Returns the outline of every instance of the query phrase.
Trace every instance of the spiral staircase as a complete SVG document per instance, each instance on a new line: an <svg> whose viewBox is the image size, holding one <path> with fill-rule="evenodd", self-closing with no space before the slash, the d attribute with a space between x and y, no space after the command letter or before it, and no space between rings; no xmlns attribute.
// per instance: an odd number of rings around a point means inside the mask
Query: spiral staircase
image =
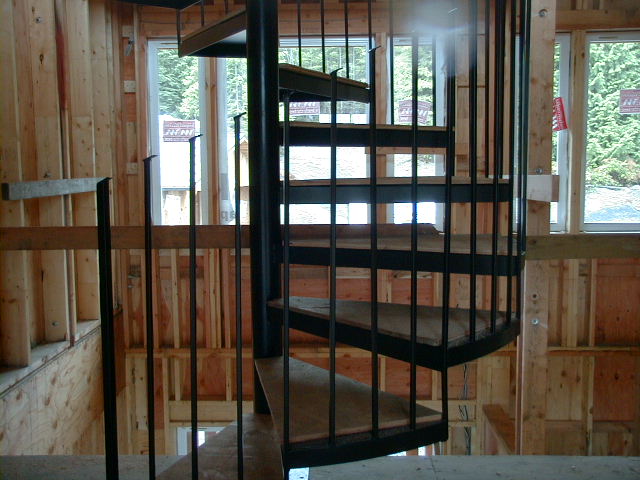
<svg viewBox="0 0 640 480"><path fill-rule="evenodd" d="M160 476L163 480L191 475L203 478L281 479L292 468L340 463L391 454L448 439L448 369L488 354L513 341L519 332L521 307L519 299L524 243L523 174L526 145L521 141L526 100L523 84L526 29L516 44L516 24L527 2L500 0L494 2L456 1L437 2L444 11L439 39L444 42L446 81L442 126L420 126L417 117L417 54L412 61L412 121L410 125L379 124L376 117L376 83L385 80L376 74L376 48L370 50L368 84L329 73L278 63L278 1L247 0L246 7L184 36L178 31L180 56L247 57L249 100L248 117L251 236L253 346L255 370L255 413L245 414L198 450L198 471L192 468L193 459L186 457ZM409 152L413 158L411 177L389 177L377 170L376 161L370 161L368 178L337 178L337 148L347 146L365 147L373 160L379 152ZM323 180L291 180L290 149L297 146L329 147L331 176ZM292 297L290 273L293 265L325 266L329 273L328 298ZM342 343L371 353L371 378L367 384L336 373L336 347ZM291 356L290 329L322 337L327 342L328 370ZM337 270L344 267L370 270L371 298L368 302L344 299L338 287ZM380 355L407 362L409 390L404 398L383 391L379 381ZM378 298L378 271L403 272L411 281L409 304L385 303ZM331 224L300 229L290 223L290 205L329 205ZM435 410L419 404L417 368L424 367L440 372L440 408ZM301 101L329 102L331 123L291 122L290 103ZM491 294L491 301L479 305L473 299L465 308L450 306L455 277L467 279L472 300L481 283ZM368 225L336 225L337 205L355 202L370 204ZM338 124L337 105L342 100L369 104L368 125ZM378 222L380 204L410 203L413 221L405 226ZM418 293L418 278L424 271L440 276L441 297L428 306ZM418 155L428 150L443 160L443 176L418 176ZM418 203L436 201L442 208L441 228L417 222ZM463 156L458 151L460 125L455 125L460 106L468 107L467 146ZM131 3L168 7L180 10L199 2L139 0ZM469 216L467 232L458 233L451 222L455 213L463 211ZM480 57L491 70L491 89L479 83ZM455 32L459 12L473 19L464 35ZM456 96L462 73L467 78L468 96L462 103ZM493 25L491 46L481 30L490 17ZM465 72L455 72L462 55L469 55ZM419 36L432 32L412 31L412 46L416 48ZM491 219L488 228L478 227L481 213ZM417 1L412 8L429 9L430 1Z"/></svg>

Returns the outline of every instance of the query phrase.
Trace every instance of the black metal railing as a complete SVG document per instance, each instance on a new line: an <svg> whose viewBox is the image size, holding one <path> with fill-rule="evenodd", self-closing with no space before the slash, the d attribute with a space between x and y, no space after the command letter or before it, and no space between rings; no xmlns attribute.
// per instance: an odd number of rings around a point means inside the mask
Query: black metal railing
<svg viewBox="0 0 640 480"><path fill-rule="evenodd" d="M329 132L329 178L327 184L330 222L321 264L328 268L328 401L326 438L321 442L299 446L293 439L291 356L293 245L291 166L292 129L291 107L296 91L278 92L278 11L276 2L247 1L247 36L249 99L248 111L252 328L254 359L283 356L283 403L282 448L284 472L303 463L328 463L389 453L396 448L410 448L445 439L448 434L448 368L456 362L452 352L460 346L450 344L454 275L465 274L470 286L466 344L472 351L456 355L460 358L474 358L489 351L475 346L518 321L522 312L521 267L525 244L529 53L531 0L459 1L441 17L446 35L418 29L399 31L394 16L399 0L388 0L388 9L375 5L376 12L388 11L388 58L382 59L374 30L374 5L367 1L369 108L367 141L369 210L366 266L370 275L370 327L363 344L371 353L370 429L355 438L343 435L338 427L338 344L343 341L339 314L338 270L348 263L339 239L338 204L345 201L338 171L339 128L338 123L339 82L351 75L349 41L353 34L349 12L356 7L344 0L345 69L331 71ZM411 173L405 185L402 200L411 204L410 240L402 268L410 277L410 303L407 309L407 352L397 356L409 364L408 413L405 424L388 429L381 423L381 387L379 363L386 343L381 327L380 270L389 266L381 264L386 218L381 208L380 186L386 173L379 168L379 103L390 102L389 123L394 124L394 40L400 37L410 38L411 123L405 127L410 136ZM118 459L109 187L109 178L98 183L97 197L107 479L118 479ZM443 166L443 194L440 199L442 249L435 253L439 262L428 263L421 255L424 230L419 214L422 177L420 173L422 121L419 116L422 72L431 73L434 122L442 120L447 142L438 154ZM426 362L420 341L423 304L427 303L418 286L422 272L441 274L442 295L433 301L439 308L440 341L429 360L441 374L439 421L420 421L419 370ZM149 478L156 477L154 339L154 258L151 169L153 156L144 160L146 369ZM234 116L235 214L235 320L237 478L242 480L246 474L243 413L242 242L240 169L241 114ZM197 137L189 139L189 305L191 409L191 477L195 480L200 474L198 448L198 342L196 291L196 215L195 162ZM455 225L454 185L466 174L470 217L465 226ZM490 295L489 326L478 335L480 313L475 293L487 272ZM391 79L387 100L378 96L377 64L386 60ZM468 258L453 266L457 235L468 226ZM302 0L296 1L298 64L303 66ZM256 413L270 413L265 393L256 375L254 395ZM468 122L456 122L465 98L457 96L465 73L468 79ZM327 70L324 0L319 1L323 72ZM489 240L489 268L479 266L478 254L483 233ZM282 322L278 326L269 315L268 302L282 298ZM468 128L468 151L459 151L457 126ZM420 49L426 38L431 38L431 64L421 62ZM415 19L432 4L412 1ZM491 183L491 199L480 195L481 183ZM458 70L458 60L466 47L468 67ZM436 81L445 92L436 102ZM282 144L284 161L280 168L278 143ZM283 118L279 124L278 102L283 102ZM179 42L181 33L179 8L176 21ZM201 24L205 18L204 0L200 2ZM442 76L435 71L439 61L445 66ZM480 223L480 216L490 218L490 226ZM479 70L483 59L485 71L482 80ZM505 198L501 185L506 182L508 194ZM484 21L478 18L484 5Z"/></svg>

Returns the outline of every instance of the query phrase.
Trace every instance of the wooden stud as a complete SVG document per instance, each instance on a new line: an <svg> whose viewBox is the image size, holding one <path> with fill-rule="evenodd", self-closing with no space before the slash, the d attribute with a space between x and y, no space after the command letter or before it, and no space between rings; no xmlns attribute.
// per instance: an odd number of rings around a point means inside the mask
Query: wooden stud
<svg viewBox="0 0 640 480"><path fill-rule="evenodd" d="M29 320L34 314L29 296L28 252L0 252L0 266L4 273L0 278L0 364L11 366L27 366L30 362L30 343ZM16 59L13 2L3 2L0 8L0 44L4 45L0 50L0 63L4 71L0 77L0 109L3 113L0 117L0 181L21 181L23 175L21 166L22 158L19 125L18 81ZM0 201L0 226L23 226L26 220L24 202L20 201L9 203Z"/></svg>
<svg viewBox="0 0 640 480"><path fill-rule="evenodd" d="M521 334L518 340L518 378L516 412L516 450L518 454L544 454L546 445L545 419L546 415L547 365L547 348L549 305L547 286L549 268L546 262L532 261L527 263L524 274L524 315ZM551 98L553 73L553 58L555 34L555 0L532 0L532 6L530 63L536 67L531 70L530 89L529 173L549 173L551 165L551 104L547 99ZM528 233L543 235L549 233L549 203L529 201Z"/></svg>

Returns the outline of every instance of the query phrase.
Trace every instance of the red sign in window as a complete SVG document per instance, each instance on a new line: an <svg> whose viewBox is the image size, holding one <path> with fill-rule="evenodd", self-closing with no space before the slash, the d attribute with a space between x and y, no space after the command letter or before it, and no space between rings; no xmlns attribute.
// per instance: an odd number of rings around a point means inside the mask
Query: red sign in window
<svg viewBox="0 0 640 480"><path fill-rule="evenodd" d="M568 125L566 115L564 104L564 101L562 97L554 98L553 105L553 131L560 131L568 129Z"/></svg>
<svg viewBox="0 0 640 480"><path fill-rule="evenodd" d="M413 105L412 100L403 100L399 102L398 115L398 120L403 123L412 122L413 120ZM432 103L425 101L418 101L418 124L423 125L427 124L429 115L432 110Z"/></svg>
<svg viewBox="0 0 640 480"><path fill-rule="evenodd" d="M292 102L290 105L290 115L320 115L320 102Z"/></svg>
<svg viewBox="0 0 640 480"><path fill-rule="evenodd" d="M620 103L619 101L620 114L640 114L640 89L626 89L620 91Z"/></svg>
<svg viewBox="0 0 640 480"><path fill-rule="evenodd" d="M196 126L195 120L172 120L174 121L165 120L163 123L163 142L187 142L191 137L195 136Z"/></svg>

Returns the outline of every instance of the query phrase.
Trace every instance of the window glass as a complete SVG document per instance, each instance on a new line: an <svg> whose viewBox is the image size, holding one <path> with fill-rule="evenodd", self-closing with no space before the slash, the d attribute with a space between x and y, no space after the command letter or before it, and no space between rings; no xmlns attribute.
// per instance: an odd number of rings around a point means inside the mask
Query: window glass
<svg viewBox="0 0 640 480"><path fill-rule="evenodd" d="M636 230L640 225L640 34L624 34L600 34L590 36L588 45L587 112L587 131L586 162L584 176L584 230Z"/></svg>
<svg viewBox="0 0 640 480"><path fill-rule="evenodd" d="M227 94L224 102L226 121L224 136L226 141L223 158L228 159L225 166L228 170L228 194L226 199L221 199L223 221L233 222L235 217L233 212L234 168L234 152L235 146L233 116L246 110L246 59L228 59L223 61L223 81ZM291 180L326 179L330 177L330 147L290 147L290 162ZM368 176L367 157L364 147L337 147L337 166L339 178L364 178ZM331 122L329 102L295 102L295 95L289 108L291 122L304 122L327 123ZM349 78L367 83L368 69L368 40L363 38L349 38ZM290 223L330 223L330 205L301 205L290 206ZM326 72L341 68L339 75L346 76L346 51L343 39L331 38L327 40L326 55ZM338 123L356 123L363 124L368 122L368 105L357 102L338 102ZM302 67L322 71L322 55L320 39L304 39L302 50ZM350 204L337 206L337 223L368 223L368 209L366 204ZM281 39L279 62L295 65L299 63L297 39ZM241 188L246 189L248 184L247 165L248 158L246 117L243 117L241 125ZM240 218L242 223L249 223L247 196L242 194ZM281 153L281 173L284 167ZM281 117L283 112L281 104Z"/></svg>
<svg viewBox="0 0 640 480"><path fill-rule="evenodd" d="M554 55L554 80L553 91L554 113L552 139L553 143L552 152L552 164L551 173L560 177L559 202L551 202L550 219L551 231L562 231L566 230L569 166L569 141L570 95L569 91L570 75L570 36L566 34L557 34Z"/></svg>
<svg viewBox="0 0 640 480"><path fill-rule="evenodd" d="M175 43L152 41L149 45L150 126L152 147L152 152L160 157L153 162L153 179L154 191L160 194L153 196L154 222L162 224L189 224L189 139L203 130L201 123L201 105L203 98L201 91L201 61L194 57L179 58ZM203 180L207 178L203 171L207 163L201 161L203 141L196 141L196 215L198 223L202 223L203 212Z"/></svg>
<svg viewBox="0 0 640 480"><path fill-rule="evenodd" d="M432 126L437 124L437 116L443 105L442 99L436 102L436 84L444 85L444 75L434 66L436 42L432 39L421 38L418 43L418 122L420 126ZM393 105L392 118L395 124L410 125L412 120L412 42L410 37L395 37L393 51ZM440 170L443 160L441 155L421 154L418 157L418 176L434 176L444 174ZM412 157L406 148L407 152L398 153L389 156L393 161L393 175L397 177L410 177L412 173ZM435 202L420 202L418 206L418 222L436 224L439 208ZM393 206L393 223L412 223L412 206L408 203L398 203Z"/></svg>

